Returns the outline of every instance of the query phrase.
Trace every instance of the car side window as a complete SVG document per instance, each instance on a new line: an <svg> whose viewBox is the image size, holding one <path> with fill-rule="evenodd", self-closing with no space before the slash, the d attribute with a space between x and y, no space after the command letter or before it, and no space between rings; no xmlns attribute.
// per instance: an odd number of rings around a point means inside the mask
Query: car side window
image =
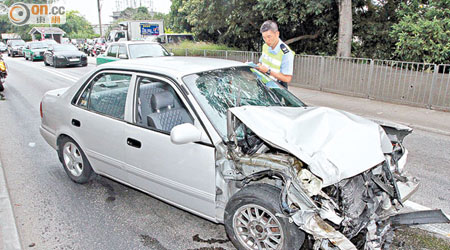
<svg viewBox="0 0 450 250"><path fill-rule="evenodd" d="M118 56L122 55L126 55L124 56L128 57L127 53L126 46L122 45L119 47Z"/></svg>
<svg viewBox="0 0 450 250"><path fill-rule="evenodd" d="M194 121L191 115L173 88L166 82L160 80L147 77L138 77L138 85L136 97L136 124L143 127L159 130L163 132L170 133L173 127L185 123L189 123L194 124Z"/></svg>
<svg viewBox="0 0 450 250"><path fill-rule="evenodd" d="M77 105L92 111L119 119L123 119L124 117L126 99L130 82L132 76L128 74L112 73L104 73L96 76L87 87L80 96Z"/></svg>
<svg viewBox="0 0 450 250"><path fill-rule="evenodd" d="M119 46L118 48L118 45L112 45L108 53L107 52L107 56L114 57L116 57L118 50Z"/></svg>

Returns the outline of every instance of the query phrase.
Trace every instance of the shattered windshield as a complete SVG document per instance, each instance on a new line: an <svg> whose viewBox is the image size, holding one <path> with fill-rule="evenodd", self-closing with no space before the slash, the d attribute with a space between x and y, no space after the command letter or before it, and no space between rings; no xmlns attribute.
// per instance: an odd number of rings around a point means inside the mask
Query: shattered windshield
<svg viewBox="0 0 450 250"><path fill-rule="evenodd" d="M283 106L300 107L305 105L301 101L285 89L255 69L248 67L238 67L234 68L228 68L193 74L183 77L183 80L190 90L197 101L219 133L222 138L226 139L227 130L226 125L226 113L229 108L239 106Z"/></svg>

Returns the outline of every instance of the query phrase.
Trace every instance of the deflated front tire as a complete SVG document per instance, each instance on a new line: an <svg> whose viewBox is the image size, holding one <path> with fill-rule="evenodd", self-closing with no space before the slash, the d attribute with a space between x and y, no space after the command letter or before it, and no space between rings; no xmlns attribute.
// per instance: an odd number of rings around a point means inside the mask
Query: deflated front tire
<svg viewBox="0 0 450 250"><path fill-rule="evenodd" d="M258 249L287 249L298 250L303 244L305 237L305 233L298 228L294 223L290 223L288 218L282 217L278 217L277 214L282 214L280 206L280 189L267 184L254 184L245 187L235 194L228 202L225 211L224 222L226 231L228 236L236 247L241 250Z"/></svg>

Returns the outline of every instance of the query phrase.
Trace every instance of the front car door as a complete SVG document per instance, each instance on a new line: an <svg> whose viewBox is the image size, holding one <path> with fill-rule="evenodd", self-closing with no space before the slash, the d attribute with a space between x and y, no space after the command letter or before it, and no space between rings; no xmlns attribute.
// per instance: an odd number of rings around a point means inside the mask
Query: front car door
<svg viewBox="0 0 450 250"><path fill-rule="evenodd" d="M150 75L141 75L136 78L135 87L134 108L131 120L126 126L125 130L128 146L126 150L126 161L130 182L137 187L153 195L208 219L215 220L215 149L201 123L192 111L191 106L187 104L186 99L172 82L164 78ZM179 145L173 144L170 139L170 132L173 127L183 123L190 123L203 132L202 142Z"/></svg>
<svg viewBox="0 0 450 250"><path fill-rule="evenodd" d="M80 94L76 102L79 111L73 114L72 121L78 142L85 152L95 172L126 182L128 176L124 168L124 161L125 157L124 148L124 132L126 112L126 106L129 90L130 82L134 79L132 74L118 71L103 71L98 73L86 84L84 89Z"/></svg>
<svg viewBox="0 0 450 250"><path fill-rule="evenodd" d="M117 55L119 49L119 45L117 44L113 44L107 49L106 54L105 56L105 54L97 56L96 61L97 65L99 65L105 63L112 62L118 60Z"/></svg>

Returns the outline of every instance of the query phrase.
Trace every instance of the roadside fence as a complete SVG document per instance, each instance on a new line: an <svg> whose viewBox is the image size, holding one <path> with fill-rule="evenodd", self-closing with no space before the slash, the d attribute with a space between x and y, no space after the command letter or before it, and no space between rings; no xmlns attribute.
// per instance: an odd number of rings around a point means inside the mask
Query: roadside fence
<svg viewBox="0 0 450 250"><path fill-rule="evenodd" d="M450 111L450 64L434 64L361 58L343 58L327 56L296 55L294 63L294 75L291 85L296 86L347 95L428 108ZM246 62L258 62L261 52L239 51L211 50L177 49L172 49L171 52L178 56L198 56L225 59Z"/></svg>

